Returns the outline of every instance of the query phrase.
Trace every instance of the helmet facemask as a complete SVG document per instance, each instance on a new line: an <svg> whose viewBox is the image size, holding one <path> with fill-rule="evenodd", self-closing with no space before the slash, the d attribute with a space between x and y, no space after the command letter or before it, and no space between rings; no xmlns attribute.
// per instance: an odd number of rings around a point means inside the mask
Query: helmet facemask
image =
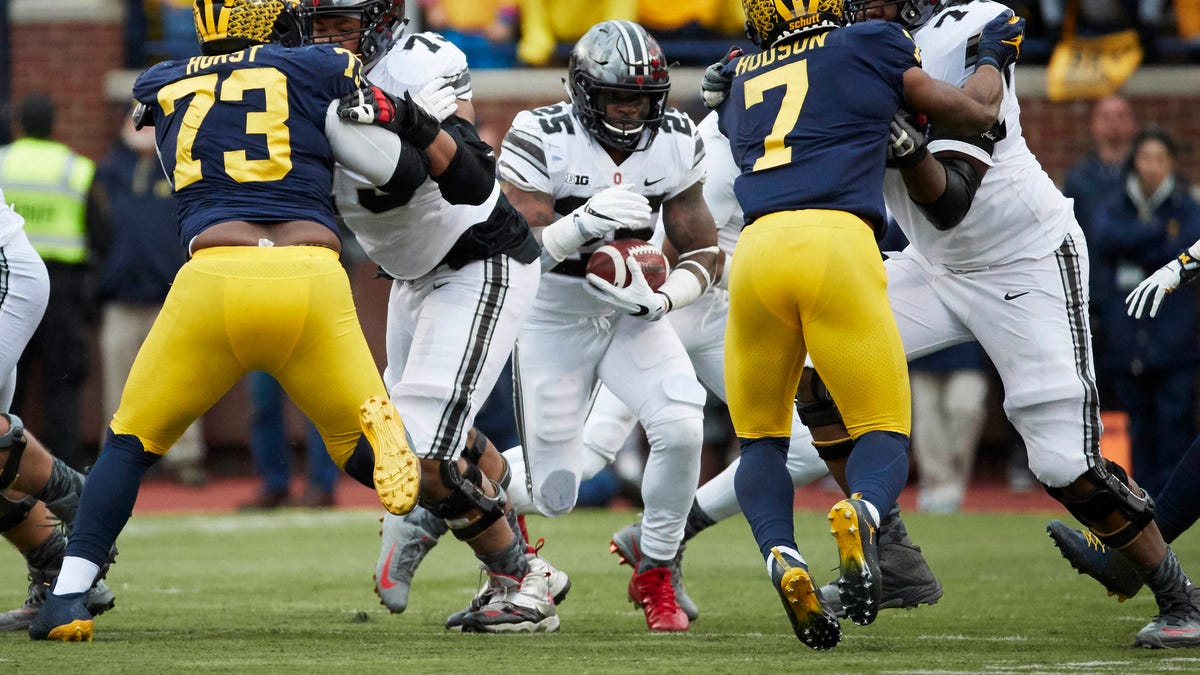
<svg viewBox="0 0 1200 675"><path fill-rule="evenodd" d="M302 0L300 12L301 28L304 44L325 43L337 44L354 39L358 40L357 52L365 67L369 67L382 57L401 34L407 21L404 17L404 0ZM314 36L315 18L331 16L343 16L357 19L359 24L353 28L319 36Z"/></svg>
<svg viewBox="0 0 1200 675"><path fill-rule="evenodd" d="M601 144L620 151L635 152L646 149L652 142L661 127L670 88L669 74L665 56L656 41L639 25L626 21L605 21L595 26L583 36L572 51L569 64L568 92L576 114L587 131ZM610 104L631 109L636 99L638 111L623 116L609 110Z"/></svg>
<svg viewBox="0 0 1200 675"><path fill-rule="evenodd" d="M848 14L851 22L865 20L865 9L892 6L897 7L897 15L895 21L909 30L915 30L925 24L941 7L943 3L938 0L847 0L847 7Z"/></svg>

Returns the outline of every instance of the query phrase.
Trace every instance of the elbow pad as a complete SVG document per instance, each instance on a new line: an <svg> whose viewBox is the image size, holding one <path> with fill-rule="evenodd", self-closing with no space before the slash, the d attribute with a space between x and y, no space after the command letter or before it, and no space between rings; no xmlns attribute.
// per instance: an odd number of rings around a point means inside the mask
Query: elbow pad
<svg viewBox="0 0 1200 675"><path fill-rule="evenodd" d="M929 204L916 204L938 231L947 231L958 225L967 213L982 179L966 161L961 159L939 159L946 173L946 186L942 196Z"/></svg>
<svg viewBox="0 0 1200 675"><path fill-rule="evenodd" d="M451 117L442 126L455 140L457 149L450 163L441 175L433 177L445 199L452 204L465 204L478 205L485 202L495 187L496 170L494 149L480 139L475 128L461 118Z"/></svg>
<svg viewBox="0 0 1200 675"><path fill-rule="evenodd" d="M400 154L393 173L386 183L377 187L381 190L397 198L397 203L407 203L416 191L425 181L428 176L428 161L424 153L418 150L409 143L404 143L401 147Z"/></svg>

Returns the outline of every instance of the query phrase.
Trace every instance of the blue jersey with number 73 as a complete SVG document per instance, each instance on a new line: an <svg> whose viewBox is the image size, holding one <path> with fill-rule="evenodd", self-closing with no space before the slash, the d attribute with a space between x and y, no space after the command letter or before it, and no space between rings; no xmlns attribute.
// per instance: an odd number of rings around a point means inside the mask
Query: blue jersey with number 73
<svg viewBox="0 0 1200 675"><path fill-rule="evenodd" d="M870 21L799 38L763 51L742 56L726 65L726 71L734 76L730 95L721 109L721 124L742 174L735 180L735 192L748 224L762 215L783 211L809 209L841 210L860 216L881 232L884 221L883 181L886 146L890 123L903 101L903 73L921 64L919 51L909 34L896 23Z"/></svg>
<svg viewBox="0 0 1200 675"><path fill-rule="evenodd" d="M334 163L325 132L325 115L330 102L359 87L361 63L353 53L339 47L322 45L291 49L267 43L229 54L197 57L158 64L141 74L134 85L134 98L148 106L155 128L160 160L177 196L181 240L185 245L206 228L224 221L274 222L292 220L313 220L337 231L330 195Z"/></svg>

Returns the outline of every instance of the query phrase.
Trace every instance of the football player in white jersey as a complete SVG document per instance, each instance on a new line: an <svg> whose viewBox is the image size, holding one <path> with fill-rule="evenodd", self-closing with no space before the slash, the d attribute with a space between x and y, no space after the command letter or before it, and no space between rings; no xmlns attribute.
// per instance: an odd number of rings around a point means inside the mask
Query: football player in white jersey
<svg viewBox="0 0 1200 675"><path fill-rule="evenodd" d="M45 265L26 237L23 218L9 206L0 189L0 296L0 419L0 503L0 532L26 559L30 582L27 599L20 607L0 614L0 632L26 629L43 603L47 592L59 572L66 543L65 532L54 524L72 522L83 483L83 476L47 451L24 427L19 418L8 412L13 399L19 358L42 317L49 296L49 282ZM113 607L113 593L103 581L97 581L89 592L86 605L93 616Z"/></svg>
<svg viewBox="0 0 1200 675"><path fill-rule="evenodd" d="M586 409L598 383L602 382L636 413L647 432L651 448L642 488L645 505L642 542L631 583L631 595L645 609L648 628L655 631L686 631L689 621L675 600L669 566L677 551L698 480L704 393L680 340L662 316L694 302L721 272L714 222L702 198L704 144L688 116L665 106L670 84L666 56L641 25L625 21L604 21L592 27L573 48L568 67L569 101L518 113L502 145L500 168L505 194L540 233L547 265L553 265L543 281L514 353L519 422L524 442L526 487L536 511L555 518L572 510L586 459L582 433ZM636 263L630 266L632 286L618 289L593 276L585 278L588 253L604 242L580 232L578 215L590 200L628 199L627 195L644 195L653 207L653 215L625 219L624 228L602 238L651 238L659 220L681 260L657 292L649 288Z"/></svg>
<svg viewBox="0 0 1200 675"><path fill-rule="evenodd" d="M944 136L933 130L926 148L922 134L898 119L890 150L895 168L886 172L885 201L912 245L887 260L888 296L909 359L958 343L978 339L998 371L1005 389L1004 410L1027 446L1031 470L1047 490L1109 547L1120 550L1139 570L1158 601L1159 614L1136 635L1135 643L1147 647L1200 646L1200 598L1153 521L1153 503L1120 466L1103 458L1098 450L1101 428L1088 321L1088 250L1070 204L1043 170L1021 136L1020 112L1012 70L1005 72L1000 119L990 133L970 138ZM911 31L922 52L924 69L935 78L963 86L981 58L978 37L989 22L1009 9L992 1L868 0L851 4L861 18L898 21ZM1007 43L1019 52L1019 36Z"/></svg>
<svg viewBox="0 0 1200 675"><path fill-rule="evenodd" d="M716 284L693 303L667 315L686 350L701 382L724 401L725 397L724 366L725 329L728 310L728 291ZM943 590L916 546L909 538L896 505L880 524L880 565L885 575L881 608L911 608L920 604L935 604ZM714 111L697 125L705 145L705 166L704 199L718 226L718 245L725 254L727 271L743 222L743 212L733 192L733 179L740 173L730 151L729 142L718 128L718 116ZM612 463L639 420L607 387L601 387L586 419L583 442L587 451L582 478L586 480ZM733 482L738 463L736 458L723 472L699 487L687 518L683 543L715 523L740 513ZM796 415L786 464L795 487L807 485L829 473L813 443L812 434ZM634 560L641 547L641 525L633 524L615 533L611 548L626 560ZM699 609L683 587L681 572L682 545L671 566L672 580L680 606L692 621L698 617ZM528 496L518 484L510 493L510 505L519 510L528 510ZM525 469L519 448L504 452L514 473L519 474Z"/></svg>
<svg viewBox="0 0 1200 675"><path fill-rule="evenodd" d="M315 41L335 41L364 58L364 73L375 87L359 106L341 110L357 120L383 122L427 155L429 176L414 189L385 191L340 165L334 179L334 195L340 213L370 258L393 280L388 307L385 381L422 464L421 506L406 516L384 516L384 547L376 573L377 592L392 612L405 610L409 583L418 561L447 529L470 545L489 574L482 598L455 626L471 632L535 632L556 630L559 624L554 604L570 588L567 578L531 552L512 513L505 506L503 459L470 424L508 359L518 329L536 293L540 277L539 248L526 223L502 195L494 173L494 154L474 131L469 72L464 54L435 32L402 36L403 0L307 0L301 13ZM431 141L449 134L457 148L449 158L435 156ZM418 107L436 118L437 124L422 123L414 113ZM408 574L404 579L392 575L399 566Z"/></svg>

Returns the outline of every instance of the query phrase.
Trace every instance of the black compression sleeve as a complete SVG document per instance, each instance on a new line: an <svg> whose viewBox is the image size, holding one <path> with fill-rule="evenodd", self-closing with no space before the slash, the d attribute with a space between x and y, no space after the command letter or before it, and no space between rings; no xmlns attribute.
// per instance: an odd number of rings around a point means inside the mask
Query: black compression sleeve
<svg viewBox="0 0 1200 675"><path fill-rule="evenodd" d="M443 123L443 129L453 137L458 147L449 165L441 175L434 177L444 198L452 204L482 204L494 190L496 178L495 152L489 145L480 139L474 127L461 118L451 117Z"/></svg>
<svg viewBox="0 0 1200 675"><path fill-rule="evenodd" d="M407 203L417 188L422 185L428 176L428 161L426 155L408 142L403 142L399 159L392 175L386 183L378 188L397 198L397 203Z"/></svg>
<svg viewBox="0 0 1200 675"><path fill-rule="evenodd" d="M958 159L938 159L946 171L946 187L941 196L933 202L926 204L916 204L937 229L944 232L958 225L966 215L973 201L974 196L981 182L981 178L966 160Z"/></svg>

